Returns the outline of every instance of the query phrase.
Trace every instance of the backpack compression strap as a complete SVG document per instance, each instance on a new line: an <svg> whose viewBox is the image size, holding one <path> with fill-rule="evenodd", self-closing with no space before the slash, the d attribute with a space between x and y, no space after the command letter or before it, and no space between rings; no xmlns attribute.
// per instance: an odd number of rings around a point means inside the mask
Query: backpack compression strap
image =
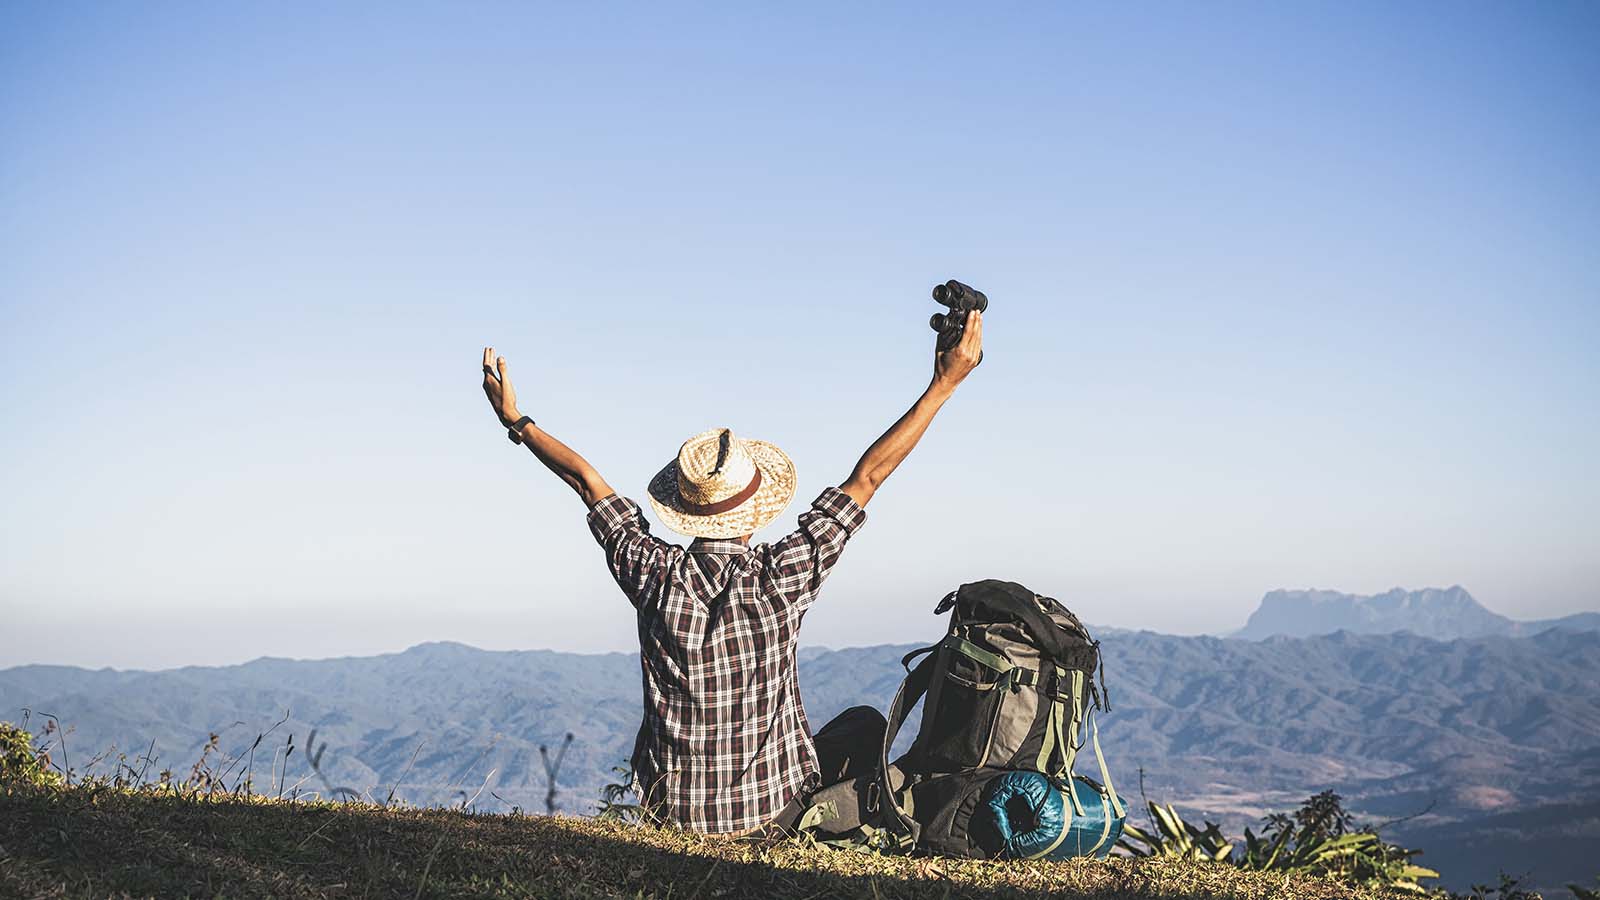
<svg viewBox="0 0 1600 900"><path fill-rule="evenodd" d="M1102 784L1113 811L1118 818L1125 818L1126 814L1125 810L1112 783L1110 773L1104 759L1098 735L1098 728L1092 708L1088 713L1088 719L1092 735L1092 744L1102 780Z"/></svg>
<svg viewBox="0 0 1600 900"><path fill-rule="evenodd" d="M1045 734L1034 769L1067 785L1074 815L1085 815L1072 783L1073 768L1077 752L1083 745L1073 740L1080 727L1080 711L1084 709L1083 696L1084 671L1076 669L1067 669L1056 664L1054 687L1044 696L1050 701L1050 708L1046 715ZM1063 692L1063 683L1070 685L1069 692Z"/></svg>

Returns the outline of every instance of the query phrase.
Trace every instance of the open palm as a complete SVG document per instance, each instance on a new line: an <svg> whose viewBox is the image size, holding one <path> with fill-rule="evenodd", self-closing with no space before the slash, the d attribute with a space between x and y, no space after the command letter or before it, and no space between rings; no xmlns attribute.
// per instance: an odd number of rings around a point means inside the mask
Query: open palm
<svg viewBox="0 0 1600 900"><path fill-rule="evenodd" d="M517 406L515 391L509 376L506 360L502 357L496 357L492 347L485 347L483 351L482 364L484 375L483 389L500 421L507 426L520 417Z"/></svg>

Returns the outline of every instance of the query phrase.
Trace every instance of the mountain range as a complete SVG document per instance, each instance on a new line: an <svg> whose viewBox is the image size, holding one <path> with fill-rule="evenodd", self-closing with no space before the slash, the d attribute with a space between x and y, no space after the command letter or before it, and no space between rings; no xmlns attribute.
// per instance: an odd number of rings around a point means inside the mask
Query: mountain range
<svg viewBox="0 0 1600 900"><path fill-rule="evenodd" d="M1324 590L1277 590L1267 593L1244 627L1229 636L1255 640L1275 635L1300 637L1344 631L1359 633L1389 633L1405 631L1439 639L1528 636L1554 628L1590 631L1600 630L1600 612L1584 612L1559 618L1519 622L1489 610L1458 585L1445 589L1431 588L1409 591L1399 588L1377 595L1356 595Z"/></svg>
<svg viewBox="0 0 1600 900"><path fill-rule="evenodd" d="M1422 847L1454 888L1531 868L1540 884L1590 880L1600 870L1585 847L1600 846L1600 633L1564 626L1531 633L1438 639L1412 629L1392 634L1334 634L1245 640L1106 630L1102 636L1112 709L1099 719L1112 773L1123 796L1174 802L1187 817L1217 821L1234 833L1327 787L1338 790L1363 821L1402 819L1384 832ZM630 751L641 713L638 655L481 650L459 644L433 643L382 656L318 660L259 659L242 665L145 672L30 665L0 671L0 716L17 721L27 708L36 732L47 713L68 729L62 759L78 770L108 772L120 752L135 766L153 744L154 765L185 777L214 732L220 736L209 762L237 757L258 790L325 790L305 763L309 732L326 748L321 765L331 782L382 800L391 792L409 802L543 811L546 786L539 746L555 751L569 732L575 736L557 777L558 805L567 812L589 812ZM903 673L899 661L910 644L842 649L806 648L800 655L801 692L814 728L851 704L886 707ZM1445 590L1408 607L1461 602ZM283 749L292 734L296 750L283 765ZM266 731L251 761L248 749Z"/></svg>

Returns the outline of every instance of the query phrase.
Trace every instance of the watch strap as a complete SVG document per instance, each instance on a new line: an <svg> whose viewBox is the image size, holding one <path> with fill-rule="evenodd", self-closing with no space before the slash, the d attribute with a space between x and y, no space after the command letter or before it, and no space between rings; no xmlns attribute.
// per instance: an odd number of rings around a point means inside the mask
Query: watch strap
<svg viewBox="0 0 1600 900"><path fill-rule="evenodd" d="M523 427L530 424L536 424L533 419L529 416L524 415L509 426L507 435L509 440L514 443L522 443L521 434Z"/></svg>

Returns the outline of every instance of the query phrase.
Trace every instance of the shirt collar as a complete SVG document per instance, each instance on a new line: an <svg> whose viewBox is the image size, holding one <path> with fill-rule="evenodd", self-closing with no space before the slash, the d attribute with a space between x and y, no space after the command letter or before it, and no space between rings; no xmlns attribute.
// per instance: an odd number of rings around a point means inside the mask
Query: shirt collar
<svg viewBox="0 0 1600 900"><path fill-rule="evenodd" d="M737 540L729 539L695 538L689 548L690 552L724 555L741 555L749 551L749 547Z"/></svg>

